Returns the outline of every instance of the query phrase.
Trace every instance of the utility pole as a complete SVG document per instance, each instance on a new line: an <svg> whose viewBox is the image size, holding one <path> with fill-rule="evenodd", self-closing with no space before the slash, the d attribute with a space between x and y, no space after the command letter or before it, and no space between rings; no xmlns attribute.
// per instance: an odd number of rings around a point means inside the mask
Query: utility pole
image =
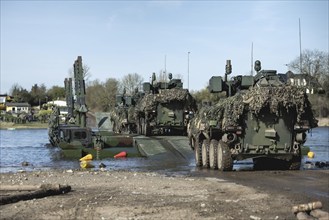
<svg viewBox="0 0 329 220"><path fill-rule="evenodd" d="M250 75L253 76L253 43L252 41L251 50L251 70Z"/></svg>
<svg viewBox="0 0 329 220"><path fill-rule="evenodd" d="M190 52L188 52L188 64L187 68L188 78L188 91L189 89L189 58Z"/></svg>
<svg viewBox="0 0 329 220"><path fill-rule="evenodd" d="M167 82L167 77L166 64L166 55L165 53L164 66L164 74L163 78L164 82ZM160 78L160 80L161 80L161 79Z"/></svg>
<svg viewBox="0 0 329 220"><path fill-rule="evenodd" d="M302 53L301 38L301 26L300 17L299 20L299 39L300 53L300 75L302 72Z"/></svg>

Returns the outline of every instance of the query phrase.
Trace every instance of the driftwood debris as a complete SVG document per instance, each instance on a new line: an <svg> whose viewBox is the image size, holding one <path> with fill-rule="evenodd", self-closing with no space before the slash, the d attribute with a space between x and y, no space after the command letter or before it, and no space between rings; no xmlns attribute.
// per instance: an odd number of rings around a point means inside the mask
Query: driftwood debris
<svg viewBox="0 0 329 220"><path fill-rule="evenodd" d="M305 212L298 212L296 216L297 220L315 220L317 219L309 215Z"/></svg>
<svg viewBox="0 0 329 220"><path fill-rule="evenodd" d="M322 204L319 200L315 202L305 204L301 204L294 206L293 206L292 210L295 215L296 213L297 220L328 220L329 218L329 213L320 209L322 208Z"/></svg>
<svg viewBox="0 0 329 220"><path fill-rule="evenodd" d="M33 191L43 189L49 190L48 189L56 190L60 190L61 187L64 187L59 184L41 184L37 185L1 185L0 188L1 191Z"/></svg>
<svg viewBox="0 0 329 220"><path fill-rule="evenodd" d="M0 205L6 205L4 204L14 203L23 200L28 200L38 198L42 198L47 196L56 195L67 193L71 190L71 186L67 185L51 184L42 184L40 185L4 185L0 186L0 191L28 191L28 192L11 195L5 196L1 196L0 201Z"/></svg>
<svg viewBox="0 0 329 220"><path fill-rule="evenodd" d="M321 209L322 207L322 203L319 201L314 202L305 204L301 204L299 205L293 206L292 210L295 214L299 212L305 212L310 211L316 209Z"/></svg>
<svg viewBox="0 0 329 220"><path fill-rule="evenodd" d="M329 213L325 211L318 209L314 210L313 209L310 213L310 215L316 218L321 219L329 219Z"/></svg>

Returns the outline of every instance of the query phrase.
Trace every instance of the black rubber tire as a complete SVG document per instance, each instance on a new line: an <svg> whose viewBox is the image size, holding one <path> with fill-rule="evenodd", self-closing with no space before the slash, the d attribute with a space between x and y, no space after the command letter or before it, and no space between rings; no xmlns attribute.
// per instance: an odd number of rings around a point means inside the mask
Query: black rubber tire
<svg viewBox="0 0 329 220"><path fill-rule="evenodd" d="M202 163L204 168L209 168L209 141L208 139L204 139L202 143L201 149L202 151Z"/></svg>
<svg viewBox="0 0 329 220"><path fill-rule="evenodd" d="M196 166L199 167L203 166L202 165L202 152L201 148L202 146L198 138L196 138L194 143L195 143L194 149L195 157Z"/></svg>
<svg viewBox="0 0 329 220"><path fill-rule="evenodd" d="M151 132L150 127L146 124L148 123L144 123L145 127L145 136L150 136L151 134Z"/></svg>
<svg viewBox="0 0 329 220"><path fill-rule="evenodd" d="M139 127L139 123L140 125L139 120L138 118L136 121L136 134L140 134Z"/></svg>
<svg viewBox="0 0 329 220"><path fill-rule="evenodd" d="M217 154L217 161L218 169L221 171L232 171L233 167L233 160L231 156L231 152L228 145L222 141L219 141L218 145Z"/></svg>
<svg viewBox="0 0 329 220"><path fill-rule="evenodd" d="M214 169L218 169L217 158L218 142L217 140L213 139L210 141L209 150L209 166L210 168L216 170Z"/></svg>
<svg viewBox="0 0 329 220"><path fill-rule="evenodd" d="M142 135L142 131L143 133L142 128L141 118L139 118L138 123L138 128L137 126L138 132L138 134Z"/></svg>
<svg viewBox="0 0 329 220"><path fill-rule="evenodd" d="M301 160L302 160L301 156L292 156L294 157L290 160L292 161L289 161L289 165L288 169L291 170L300 170L301 166Z"/></svg>
<svg viewBox="0 0 329 220"><path fill-rule="evenodd" d="M300 170L301 166L302 157L301 152L301 147L299 144L298 149L298 154L293 156L291 160L289 161L288 162L288 169L291 170Z"/></svg>
<svg viewBox="0 0 329 220"><path fill-rule="evenodd" d="M142 117L140 120L140 129L141 133L139 134L144 135L144 129L143 131L144 126L143 119Z"/></svg>

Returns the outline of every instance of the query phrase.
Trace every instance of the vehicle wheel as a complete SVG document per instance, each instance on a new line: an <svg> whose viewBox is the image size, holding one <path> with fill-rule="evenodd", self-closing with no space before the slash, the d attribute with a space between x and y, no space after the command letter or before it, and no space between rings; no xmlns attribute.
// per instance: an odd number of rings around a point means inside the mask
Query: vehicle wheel
<svg viewBox="0 0 329 220"><path fill-rule="evenodd" d="M230 150L228 145L222 141L219 141L218 145L217 154L217 159L218 169L221 171L231 171L233 168L233 161L232 159Z"/></svg>
<svg viewBox="0 0 329 220"><path fill-rule="evenodd" d="M194 149L195 155L195 159L196 165L197 167L201 167L202 165L202 149L201 151L202 146L198 138L196 138L194 143L195 143Z"/></svg>
<svg viewBox="0 0 329 220"><path fill-rule="evenodd" d="M289 170L300 170L301 164L301 156L292 156L294 157L290 160L292 161L289 161Z"/></svg>
<svg viewBox="0 0 329 220"><path fill-rule="evenodd" d="M144 135L145 135L145 120L143 117L141 120L141 126L140 124L141 128L141 134Z"/></svg>
<svg viewBox="0 0 329 220"><path fill-rule="evenodd" d="M208 139L204 139L202 143L202 161L203 167L208 168L209 168L209 141Z"/></svg>
<svg viewBox="0 0 329 220"><path fill-rule="evenodd" d="M140 135L142 135L142 128L141 123L141 119L138 119L137 126L137 133Z"/></svg>
<svg viewBox="0 0 329 220"><path fill-rule="evenodd" d="M217 160L217 153L218 145L218 141L214 139L213 138L210 142L209 149L209 165L211 169L218 169Z"/></svg>
<svg viewBox="0 0 329 220"><path fill-rule="evenodd" d="M146 122L144 122L144 133L145 131L144 135L146 136L150 136L151 132L150 133L150 129Z"/></svg>

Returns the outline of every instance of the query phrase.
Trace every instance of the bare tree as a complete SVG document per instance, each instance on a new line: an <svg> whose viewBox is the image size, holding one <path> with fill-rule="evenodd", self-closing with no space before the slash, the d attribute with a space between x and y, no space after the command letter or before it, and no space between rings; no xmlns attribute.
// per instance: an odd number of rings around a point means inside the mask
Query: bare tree
<svg viewBox="0 0 329 220"><path fill-rule="evenodd" d="M312 104L314 110L317 117L327 117L329 113L328 99L329 97L329 54L326 52L315 50L303 50L301 60L302 65L300 67L300 57L298 57L294 60L288 64L289 69L298 73L306 74L315 78L319 82L321 86L325 91L326 95L318 95L310 96L310 100Z"/></svg>
<svg viewBox="0 0 329 220"><path fill-rule="evenodd" d="M302 64L300 67L300 57L298 57L294 60L288 64L289 69L293 71L293 72L310 75L314 77L322 84L323 84L328 77L329 73L329 57L328 53L322 51L316 50L304 50L302 53Z"/></svg>
<svg viewBox="0 0 329 220"><path fill-rule="evenodd" d="M165 71L161 69L156 77L157 77L156 80L158 82L168 82L169 80L169 72ZM181 79L183 82L183 75L181 74L173 74L173 78L177 79Z"/></svg>
<svg viewBox="0 0 329 220"><path fill-rule="evenodd" d="M159 82L168 82L168 74L165 70L161 69L156 77L156 81Z"/></svg>
<svg viewBox="0 0 329 220"><path fill-rule="evenodd" d="M91 76L90 67L88 65L84 64L83 65L83 75L84 79L86 82L89 81L89 80ZM74 76L74 71L72 66L68 71L69 77L71 77L73 80Z"/></svg>
<svg viewBox="0 0 329 220"><path fill-rule="evenodd" d="M124 76L121 81L121 85L120 85L122 89L125 88L126 90L126 94L128 95L132 95L137 87L140 91L142 83L144 80L142 76L136 73L131 73Z"/></svg>

